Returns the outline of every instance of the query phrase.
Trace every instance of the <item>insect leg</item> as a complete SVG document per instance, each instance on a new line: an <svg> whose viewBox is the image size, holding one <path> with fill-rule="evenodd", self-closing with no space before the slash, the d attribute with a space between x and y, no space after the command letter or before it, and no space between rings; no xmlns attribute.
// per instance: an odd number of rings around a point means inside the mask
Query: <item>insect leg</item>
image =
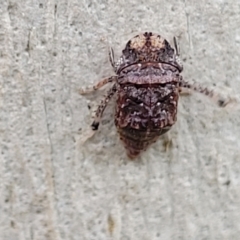
<svg viewBox="0 0 240 240"><path fill-rule="evenodd" d="M115 67L114 54L113 50L110 46L109 51L109 59L111 64L114 69Z"/></svg>
<svg viewBox="0 0 240 240"><path fill-rule="evenodd" d="M174 43L174 47L176 51L176 55L179 56L180 55L179 46L177 42L176 37L173 38Z"/></svg>
<svg viewBox="0 0 240 240"><path fill-rule="evenodd" d="M92 128L92 130L98 130L99 124L104 111L108 103L113 96L116 92L117 90L116 85L115 83L109 91L108 91L106 96L101 102L97 109L95 114L95 118L91 126Z"/></svg>
<svg viewBox="0 0 240 240"><path fill-rule="evenodd" d="M80 88L79 92L81 95L89 93L97 90L102 87L108 83L109 83L113 82L117 80L117 76L112 76L108 78L106 78L104 79L95 84L96 85L90 86L88 87L84 89L85 88Z"/></svg>
<svg viewBox="0 0 240 240"><path fill-rule="evenodd" d="M111 65L113 68L116 73L117 71L117 65L114 59L114 52L112 48L110 46L109 51L109 60L111 64Z"/></svg>
<svg viewBox="0 0 240 240"><path fill-rule="evenodd" d="M214 92L214 91L200 85L193 83L195 84L191 84L187 82L182 79L181 80L179 85L180 89L180 93L183 92L183 93L187 91L185 90L191 90L205 95L209 97L215 101L218 105L220 107L224 107L232 100L230 99L225 99L219 94Z"/></svg>
<svg viewBox="0 0 240 240"><path fill-rule="evenodd" d="M175 59L177 63L179 66L179 70L182 71L183 70L181 58L180 60L180 48L177 42L177 40L175 36L173 39L175 51L176 51L176 59Z"/></svg>

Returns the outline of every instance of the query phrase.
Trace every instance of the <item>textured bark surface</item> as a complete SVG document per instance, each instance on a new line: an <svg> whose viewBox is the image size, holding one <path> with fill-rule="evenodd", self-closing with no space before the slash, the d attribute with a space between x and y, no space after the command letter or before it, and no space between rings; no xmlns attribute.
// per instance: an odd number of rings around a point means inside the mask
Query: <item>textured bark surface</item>
<svg viewBox="0 0 240 240"><path fill-rule="evenodd" d="M113 104L107 108L99 131L91 138L85 141L90 133L91 118L106 89L87 96L80 96L77 89L87 86L113 74L108 58L108 47L112 45L117 58L128 40L140 32L151 31L160 34L171 42L173 36L178 37L181 56L184 66L183 75L186 80L194 80L227 96L232 95L238 99L240 86L240 2L235 0L225 1L216 0L196 1L136 1L121 1L33 0L1 0L0 5L0 141L0 240L15 239L19 240L112 239L117 240L148 239L240 239L240 113L237 107L220 108L212 101L198 94L182 97L179 104L178 121L169 134L172 144L166 149L165 141L161 140L156 143L136 161L129 161L117 135L113 122Z"/></svg>

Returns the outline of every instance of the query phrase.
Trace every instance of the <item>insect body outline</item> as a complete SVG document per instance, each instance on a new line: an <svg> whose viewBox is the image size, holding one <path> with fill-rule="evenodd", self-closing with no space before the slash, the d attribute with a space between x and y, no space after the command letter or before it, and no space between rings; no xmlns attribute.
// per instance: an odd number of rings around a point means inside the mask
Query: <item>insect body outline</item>
<svg viewBox="0 0 240 240"><path fill-rule="evenodd" d="M115 62L113 50L109 51L110 62L116 74L116 75L102 80L92 87L87 90L81 90L82 95L93 90L97 90L106 84L113 83L113 85L108 91L106 96L101 102L96 111L94 120L91 126L93 130L97 130L99 126L103 113L108 103L115 94L117 95L115 115L115 125L126 150L129 158L134 159L152 143L156 141L159 137L171 129L177 119L177 114L179 95L184 89L187 89L199 92L213 98L222 107L226 106L227 102L221 98L212 91L199 85L187 83L181 75L183 68L179 55L176 39L174 37L174 48L171 47L167 40L157 34L150 32L146 32L136 36L128 41L119 60Z"/></svg>

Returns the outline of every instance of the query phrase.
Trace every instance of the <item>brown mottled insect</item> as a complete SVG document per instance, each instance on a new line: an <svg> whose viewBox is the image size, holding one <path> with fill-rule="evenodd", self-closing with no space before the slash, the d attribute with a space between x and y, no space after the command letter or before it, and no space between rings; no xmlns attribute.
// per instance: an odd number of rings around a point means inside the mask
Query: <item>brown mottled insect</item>
<svg viewBox="0 0 240 240"><path fill-rule="evenodd" d="M108 83L114 82L112 88L108 91L107 96L103 99L96 112L95 119L92 125L92 130L97 130L104 110L108 103L115 93L117 94L116 110L115 115L115 125L127 151L127 155L132 159L136 157L152 143L156 141L159 136L167 132L177 120L177 110L179 94L184 88L197 91L215 99L221 107L226 105L225 101L219 98L211 91L198 85L191 85L184 80L180 74L183 69L180 59L176 39L174 38L174 50L166 40L159 35L148 32L136 36L128 42L120 57L119 61L115 62L112 48L109 54L110 60L116 75L101 81L90 89L84 90L80 90L82 94L92 90L96 90Z"/></svg>

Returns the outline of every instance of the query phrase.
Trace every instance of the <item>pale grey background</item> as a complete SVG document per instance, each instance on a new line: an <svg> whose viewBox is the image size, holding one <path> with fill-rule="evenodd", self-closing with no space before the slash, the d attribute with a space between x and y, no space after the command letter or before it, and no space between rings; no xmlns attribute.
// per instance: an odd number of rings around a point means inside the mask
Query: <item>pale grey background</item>
<svg viewBox="0 0 240 240"><path fill-rule="evenodd" d="M190 81L196 81L217 91L225 96L233 96L239 100L240 78L240 2L236 0L175 1L171 0L154 1L78 0L0 0L0 131L1 135L0 176L0 240L69 240L99 240L112 239L116 240L195 239L231 240L240 238L240 116L238 108L218 108L215 103L203 96L196 94L180 99L178 121L170 133L173 145L165 152L161 139L135 161L128 161L113 124L113 104L107 109L99 132L86 141L93 113L106 89L84 97L78 94L78 89L113 74L108 58L108 47L112 45L118 57L125 43L139 32L152 31L163 35L171 42L173 36L178 36L184 67L183 77Z"/></svg>

